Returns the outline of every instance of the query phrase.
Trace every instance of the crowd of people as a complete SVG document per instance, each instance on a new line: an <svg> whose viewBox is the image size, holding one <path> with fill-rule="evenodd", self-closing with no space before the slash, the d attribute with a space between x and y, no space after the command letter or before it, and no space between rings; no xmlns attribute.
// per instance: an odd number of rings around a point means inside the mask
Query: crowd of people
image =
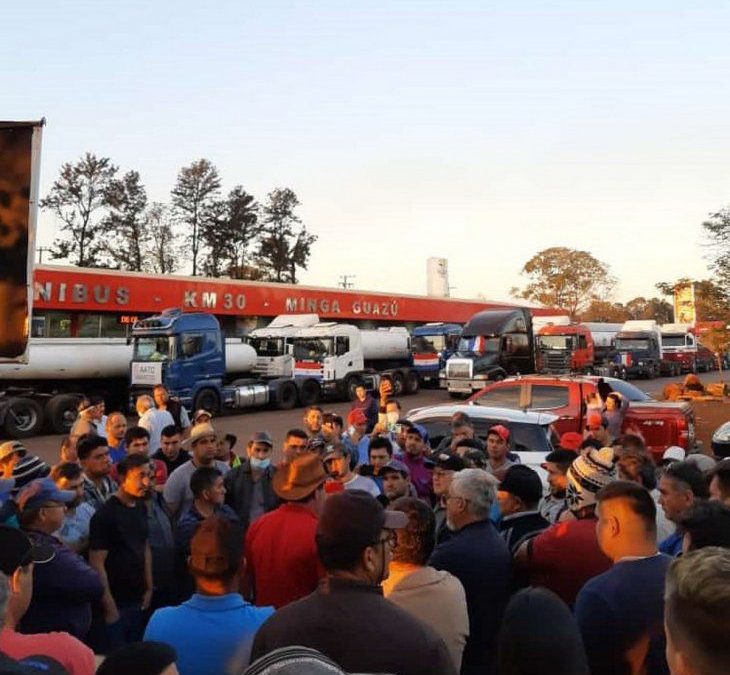
<svg viewBox="0 0 730 675"><path fill-rule="evenodd" d="M199 674L363 673L401 675L525 675L545 671L563 675L715 675L730 672L730 463L669 447L658 466L639 434L622 434L617 415L621 401L589 402L585 434L567 432L541 465L547 481L510 451L510 429L497 423L481 439L467 413L454 414L448 435L431 440L427 429L404 418L387 376L374 396L360 386L347 418L313 405L304 412L301 427L288 430L277 463L272 437L265 429L252 432L240 458L235 435L218 433L212 414L202 409L191 415L160 386L136 400L137 425L116 411L106 415L102 399L82 400L77 421L60 448L59 462L51 467L16 440L0 444L0 655L21 672Z"/></svg>

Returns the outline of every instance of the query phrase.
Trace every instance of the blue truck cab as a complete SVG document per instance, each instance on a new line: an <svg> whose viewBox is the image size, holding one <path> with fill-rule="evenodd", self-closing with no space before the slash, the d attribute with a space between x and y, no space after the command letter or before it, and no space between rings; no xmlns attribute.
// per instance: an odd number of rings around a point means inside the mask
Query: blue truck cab
<svg viewBox="0 0 730 675"><path fill-rule="evenodd" d="M413 364L423 386L430 385L439 386L439 373L444 368L448 358L456 352L462 329L461 325L450 323L430 323L413 328L411 342L413 357Z"/></svg>

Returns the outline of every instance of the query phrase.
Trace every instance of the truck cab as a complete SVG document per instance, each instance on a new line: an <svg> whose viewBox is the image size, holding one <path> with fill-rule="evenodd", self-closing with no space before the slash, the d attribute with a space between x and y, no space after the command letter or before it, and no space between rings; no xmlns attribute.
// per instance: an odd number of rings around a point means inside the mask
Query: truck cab
<svg viewBox="0 0 730 675"><path fill-rule="evenodd" d="M662 351L665 360L677 365L682 372L698 372L697 364L698 344L696 338L692 333L688 324L666 324L661 326Z"/></svg>
<svg viewBox="0 0 730 675"><path fill-rule="evenodd" d="M621 330L616 336L615 345L621 365L625 370L627 377L639 377L643 376L651 379L660 375L662 371L661 333L655 321L651 320L632 320L624 323Z"/></svg>
<svg viewBox="0 0 730 675"><path fill-rule="evenodd" d="M559 374L564 373L579 372L586 373L591 372L594 365L594 343L590 330L582 324L548 325L541 328L537 336L537 358L538 372Z"/></svg>
<svg viewBox="0 0 730 675"><path fill-rule="evenodd" d="M478 313L471 318L463 328L456 353L448 359L441 383L452 395L470 394L481 389L490 380L499 380L510 374L531 373L535 371L535 359L534 338L530 312L525 308L506 310L489 310Z"/></svg>
<svg viewBox="0 0 730 675"><path fill-rule="evenodd" d="M268 326L252 330L243 340L257 352L257 358L254 372L259 376L266 379L284 377L293 377L294 371L294 362L292 340L299 333L301 328L314 326L320 322L317 314L307 314L305 315L282 315L275 317Z"/></svg>
<svg viewBox="0 0 730 675"><path fill-rule="evenodd" d="M413 363L422 385L432 384L438 386L439 382L439 372L443 369L448 358L456 352L462 328L459 324L437 323L430 323L413 328L411 345L413 356Z"/></svg>

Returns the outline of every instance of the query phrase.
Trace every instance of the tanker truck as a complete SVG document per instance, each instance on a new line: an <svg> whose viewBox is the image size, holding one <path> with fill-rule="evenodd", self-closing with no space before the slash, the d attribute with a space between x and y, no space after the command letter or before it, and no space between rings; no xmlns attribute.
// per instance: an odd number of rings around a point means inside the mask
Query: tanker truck
<svg viewBox="0 0 730 675"><path fill-rule="evenodd" d="M67 433L76 418L78 403L81 397L96 394L102 396L113 407L124 406L127 396L127 379L132 350L124 338L31 338L29 342L28 360L25 364L4 362L0 363L0 437L25 438L39 434L45 427L58 434Z"/></svg>
<svg viewBox="0 0 730 675"><path fill-rule="evenodd" d="M420 379L421 386L439 386L439 374L448 359L456 350L461 332L462 326L458 324L446 323L430 323L413 328L412 341L413 362Z"/></svg>
<svg viewBox="0 0 730 675"><path fill-rule="evenodd" d="M301 383L318 381L322 396L350 400L355 399L355 388L360 385L373 389L377 387L381 375L388 374L393 380L394 395L417 393L419 386L418 374L413 365L410 336L406 328L395 327L364 330L348 324L322 323L309 328L303 328L293 340L294 357L295 361L294 376Z"/></svg>

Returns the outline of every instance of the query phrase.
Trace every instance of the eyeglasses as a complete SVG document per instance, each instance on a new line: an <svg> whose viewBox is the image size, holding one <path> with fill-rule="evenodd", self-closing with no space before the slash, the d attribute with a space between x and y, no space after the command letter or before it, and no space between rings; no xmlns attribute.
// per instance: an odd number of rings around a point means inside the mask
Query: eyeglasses
<svg viewBox="0 0 730 675"><path fill-rule="evenodd" d="M465 503L470 501L470 500L463 497L457 495L447 494L445 498L446 502L452 499L459 499L465 502Z"/></svg>
<svg viewBox="0 0 730 675"><path fill-rule="evenodd" d="M379 538L377 542L373 545L388 545L391 549L395 547L397 543L397 536L396 532L392 530L388 530L386 536L383 538Z"/></svg>

